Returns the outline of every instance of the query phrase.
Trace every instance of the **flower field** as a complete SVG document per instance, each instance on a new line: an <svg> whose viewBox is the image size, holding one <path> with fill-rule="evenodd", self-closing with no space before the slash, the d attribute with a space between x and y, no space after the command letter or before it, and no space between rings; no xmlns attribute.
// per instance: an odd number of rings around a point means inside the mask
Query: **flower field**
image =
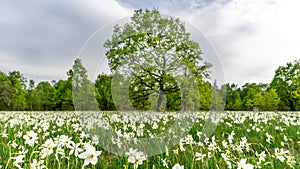
<svg viewBox="0 0 300 169"><path fill-rule="evenodd" d="M300 112L225 112L214 114L213 119L210 112L177 113L173 112L167 113L148 113L86 112L0 112L0 168L8 169L13 168L71 168L124 168L128 169L137 168L227 168L300 168ZM186 118L192 119L189 123L189 131L177 140L173 147L166 146L162 153L150 155L147 153L157 151L154 147L139 148L132 145L131 141L138 145L141 138L154 138L164 132L171 132L172 138L176 138L176 134L180 130L180 126L184 127L184 123L179 123L174 130L168 130L176 121ZM111 134L102 131L113 131ZM118 148L125 153L118 152ZM210 125L206 125L208 120Z"/></svg>

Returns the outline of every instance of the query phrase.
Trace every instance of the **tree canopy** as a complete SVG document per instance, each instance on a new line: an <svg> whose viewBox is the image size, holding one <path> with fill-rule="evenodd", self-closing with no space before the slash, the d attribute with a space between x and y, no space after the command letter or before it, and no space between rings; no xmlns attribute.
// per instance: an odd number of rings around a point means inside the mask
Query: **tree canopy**
<svg viewBox="0 0 300 169"><path fill-rule="evenodd" d="M116 74L130 81L130 85L131 89L128 98L132 101L135 108L150 106L149 96L156 98L155 109L160 112L161 108L161 103L164 102L164 98L170 101L172 96L174 99L174 94L181 90L181 101L188 103L187 97L199 98L191 95L196 92L190 92L194 87L186 85L194 81L201 80L208 75L207 70L211 65L203 61L202 54L199 44L190 38L190 34L186 30L184 23L178 19L162 17L158 10L136 10L130 22L122 26L116 25L114 28L112 38L106 41L104 46L106 50L106 54L113 74Z"/></svg>
<svg viewBox="0 0 300 169"><path fill-rule="evenodd" d="M274 77L270 85L276 90L281 101L279 105L280 109L283 110L299 110L300 108L300 78L300 60L295 60L297 61L287 63L285 66L280 66L280 67L276 69Z"/></svg>

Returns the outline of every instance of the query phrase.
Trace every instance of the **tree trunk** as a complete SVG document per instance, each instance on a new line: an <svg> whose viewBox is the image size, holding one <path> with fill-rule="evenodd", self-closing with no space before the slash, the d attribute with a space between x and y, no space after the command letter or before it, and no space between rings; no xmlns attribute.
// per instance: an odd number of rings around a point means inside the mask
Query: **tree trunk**
<svg viewBox="0 0 300 169"><path fill-rule="evenodd" d="M161 91L160 89L159 94L157 101L157 105L156 110L158 113L160 111L160 107L163 99L163 94L164 94L162 90Z"/></svg>
<svg viewBox="0 0 300 169"><path fill-rule="evenodd" d="M295 111L296 109L295 102L294 98L291 102L290 100L290 109L291 111Z"/></svg>

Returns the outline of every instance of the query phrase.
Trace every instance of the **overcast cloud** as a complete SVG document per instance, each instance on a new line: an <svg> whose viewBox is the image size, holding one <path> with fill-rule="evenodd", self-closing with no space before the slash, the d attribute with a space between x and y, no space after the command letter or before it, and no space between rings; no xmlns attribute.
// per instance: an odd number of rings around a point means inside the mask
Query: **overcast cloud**
<svg viewBox="0 0 300 169"><path fill-rule="evenodd" d="M101 27L113 21L132 15L133 9L146 8L150 9L154 7L166 14L180 18L190 23L200 31L211 41L215 48L222 64L226 82L234 82L241 85L247 82L260 82L269 83L273 78L275 69L279 66L300 58L300 22L297 18L300 14L300 1L294 0L173 0L152 1L148 0L143 1L127 0L91 0L87 1L79 0L66 1L54 0L48 2L31 0L27 1L3 1L0 7L0 71L20 70L28 79L43 80L54 80L66 78L66 71L71 68L74 60L78 55L80 50L91 35Z"/></svg>
<svg viewBox="0 0 300 169"><path fill-rule="evenodd" d="M126 8L121 7L116 1L101 1L93 0L85 1L81 0L63 1L58 0L44 1L20 1L5 1L1 2L0 11L0 70L6 72L14 70L19 70L29 79L34 79L39 81L44 80L52 80L65 79L67 70L71 68L74 60L79 54L80 50L89 37L98 29L109 22L118 18L131 15Z"/></svg>

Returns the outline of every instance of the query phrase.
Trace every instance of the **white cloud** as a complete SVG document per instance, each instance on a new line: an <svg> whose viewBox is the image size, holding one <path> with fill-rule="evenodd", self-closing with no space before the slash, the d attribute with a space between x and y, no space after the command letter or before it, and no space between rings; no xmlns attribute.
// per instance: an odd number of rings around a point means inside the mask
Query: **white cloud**
<svg viewBox="0 0 300 169"><path fill-rule="evenodd" d="M269 83L273 78L275 69L279 66L300 58L300 50L299 46L300 42L300 23L296 18L300 13L299 9L300 2L295 0L282 1L278 0L233 0L226 3L220 3L220 1L215 1L207 5L200 8L184 8L172 10L175 4L162 4L163 11L181 18L189 22L195 26L212 41L219 54L224 70L226 81L231 82L235 82L241 85L247 82L260 82Z"/></svg>
<svg viewBox="0 0 300 169"><path fill-rule="evenodd" d="M11 72L9 71L17 70L21 72L26 78L29 77L36 80L36 82L43 81L56 80L63 79L65 76L61 74L63 73L61 72L66 72L65 68L63 67L48 66L38 65L32 66L25 64L22 63L18 58L18 56L15 56L4 53L0 53L0 66L1 70L0 71L4 71L6 73Z"/></svg>
<svg viewBox="0 0 300 169"><path fill-rule="evenodd" d="M130 10L123 7L115 1L93 0L85 1L81 0L63 1L58 0L48 1L38 1L32 0L30 1L20 1L16 2L12 1L6 1L1 3L0 10L0 53L3 53L0 56L0 70L7 71L18 70L27 75L27 79L34 78L37 80L47 80L58 79L66 76L66 71L71 68L74 60L78 55L80 50L88 38L100 27L114 20L130 15Z"/></svg>
<svg viewBox="0 0 300 169"><path fill-rule="evenodd" d="M84 16L89 19L93 22L102 22L100 23L106 22L110 22L113 20L119 19L121 17L130 16L131 10L123 7L114 0L110 1L102 0L91 0L87 1L79 0L74 0L70 2L62 2L58 1L58 2L62 3L66 6L72 7L75 10L81 15L79 16Z"/></svg>

